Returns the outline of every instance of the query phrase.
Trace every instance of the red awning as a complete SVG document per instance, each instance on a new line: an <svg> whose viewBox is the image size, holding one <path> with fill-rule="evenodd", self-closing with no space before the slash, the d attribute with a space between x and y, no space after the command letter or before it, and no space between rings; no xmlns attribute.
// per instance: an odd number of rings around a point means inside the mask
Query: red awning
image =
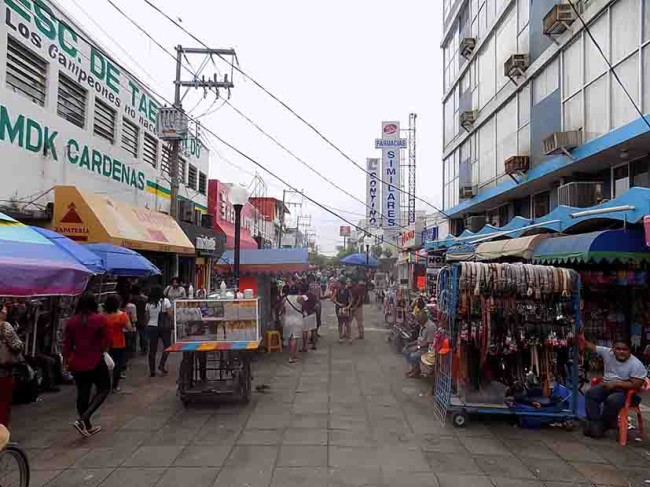
<svg viewBox="0 0 650 487"><path fill-rule="evenodd" d="M233 224L219 223L217 226L224 232L226 237L225 249L234 249L234 242L235 228ZM240 236L240 247L242 250L247 249L258 249L258 245L256 241L252 238L249 231L242 229Z"/></svg>

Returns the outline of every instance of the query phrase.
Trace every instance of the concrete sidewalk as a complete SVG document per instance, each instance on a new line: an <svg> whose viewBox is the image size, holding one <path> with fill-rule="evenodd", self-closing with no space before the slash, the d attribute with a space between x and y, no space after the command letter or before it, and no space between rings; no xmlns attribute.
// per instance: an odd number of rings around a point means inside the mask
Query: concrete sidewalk
<svg viewBox="0 0 650 487"><path fill-rule="evenodd" d="M82 440L70 425L75 418L74 387L66 387L61 393L44 395L41 402L13 408L12 437L28 449L33 472L33 487L151 487L191 487L396 486L555 486L583 484L641 486L650 476L650 444L633 442L624 449L611 438L596 441L558 429L524 430L503 422L474 420L465 430L441 425L434 419L426 381L405 380L403 359L389 351L384 328L373 304L366 309L366 324L371 328L364 341L337 344L334 311L329 304L324 308L327 325L318 351L306 353L298 365L288 365L286 353L262 355L253 363L254 385L268 384L268 393L254 393L250 404L229 403L193 405L185 409L175 395L176 360L171 364L169 377L149 379L143 359L138 359L123 384L123 393L111 396L95 420L104 430L92 439Z"/></svg>

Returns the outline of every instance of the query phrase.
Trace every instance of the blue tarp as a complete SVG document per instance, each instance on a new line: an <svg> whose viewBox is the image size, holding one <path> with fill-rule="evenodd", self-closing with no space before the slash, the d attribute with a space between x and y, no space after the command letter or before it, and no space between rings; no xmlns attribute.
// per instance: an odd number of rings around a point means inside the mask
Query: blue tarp
<svg viewBox="0 0 650 487"><path fill-rule="evenodd" d="M377 259L364 253L355 253L347 256L340 260L341 263L345 265L359 266L376 268L379 264Z"/></svg>
<svg viewBox="0 0 650 487"><path fill-rule="evenodd" d="M541 242L535 250L532 261L538 263L548 263L627 262L650 261L650 253L645 245L643 233L637 230L607 230L603 231L561 237L549 238Z"/></svg>
<svg viewBox="0 0 650 487"><path fill-rule="evenodd" d="M152 263L142 255L130 249L106 243L95 243L84 246L101 258L103 267L105 268L107 273L115 276L144 277L161 274L161 271Z"/></svg>
<svg viewBox="0 0 650 487"><path fill-rule="evenodd" d="M31 227L33 230L41 235L65 252L78 262L86 267L96 274L102 274L106 272L101 258L85 246L78 243L54 231L38 227Z"/></svg>
<svg viewBox="0 0 650 487"><path fill-rule="evenodd" d="M281 265L304 264L308 264L308 250L305 248L300 248L292 249L249 249L241 250L240 257L240 265ZM229 264L234 263L234 252L228 249L217 262Z"/></svg>

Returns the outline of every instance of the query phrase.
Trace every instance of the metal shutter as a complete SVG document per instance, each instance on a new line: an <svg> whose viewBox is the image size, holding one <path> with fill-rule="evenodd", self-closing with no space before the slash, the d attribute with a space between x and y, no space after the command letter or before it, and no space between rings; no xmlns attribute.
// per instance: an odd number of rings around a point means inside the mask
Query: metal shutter
<svg viewBox="0 0 650 487"><path fill-rule="evenodd" d="M46 92L47 62L17 41L8 35L7 64L6 80L8 88L26 97L35 103L41 106L45 106Z"/></svg>
<svg viewBox="0 0 650 487"><path fill-rule="evenodd" d="M138 156L139 128L133 123L123 118L122 137L122 148L126 150L130 154L137 158Z"/></svg>
<svg viewBox="0 0 650 487"><path fill-rule="evenodd" d="M66 76L60 73L59 76L59 84L57 108L57 114L71 123L79 127L83 128L85 124L86 112L87 91L75 82Z"/></svg>
<svg viewBox="0 0 650 487"><path fill-rule="evenodd" d="M116 111L100 100L95 97L95 111L94 118L93 133L98 136L110 141L112 143L114 143L116 118Z"/></svg>
<svg viewBox="0 0 650 487"><path fill-rule="evenodd" d="M143 160L148 163L154 167L157 167L158 149L158 140L154 137L146 133L144 134L143 155Z"/></svg>
<svg viewBox="0 0 650 487"><path fill-rule="evenodd" d="M188 184L187 182L188 187L193 188L191 189L196 189L197 185L197 168L194 166L190 164L189 166L188 179Z"/></svg>

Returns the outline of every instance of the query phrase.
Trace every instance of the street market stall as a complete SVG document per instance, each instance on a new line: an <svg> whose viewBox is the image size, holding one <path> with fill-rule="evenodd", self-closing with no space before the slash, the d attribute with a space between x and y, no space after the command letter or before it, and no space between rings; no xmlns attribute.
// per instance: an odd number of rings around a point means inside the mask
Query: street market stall
<svg viewBox="0 0 650 487"><path fill-rule="evenodd" d="M259 316L259 300L255 298L228 299L225 295L217 299L189 300L175 300L174 305L174 327L175 343L166 351L183 353L178 380L178 393L183 404L189 403L193 398L219 396L224 394L237 395L244 401L249 401L251 393L251 377L249 352L257 349L261 341L261 334Z"/></svg>
<svg viewBox="0 0 650 487"><path fill-rule="evenodd" d="M451 412L454 426L466 426L469 413L510 415L517 417L523 425L534 426L551 422L569 423L578 416L577 349L574 338L579 327L580 278L573 270L523 264L492 264L465 262L441 270L438 303L441 319L441 330L452 351L440 357L435 386L435 411L443 422Z"/></svg>

